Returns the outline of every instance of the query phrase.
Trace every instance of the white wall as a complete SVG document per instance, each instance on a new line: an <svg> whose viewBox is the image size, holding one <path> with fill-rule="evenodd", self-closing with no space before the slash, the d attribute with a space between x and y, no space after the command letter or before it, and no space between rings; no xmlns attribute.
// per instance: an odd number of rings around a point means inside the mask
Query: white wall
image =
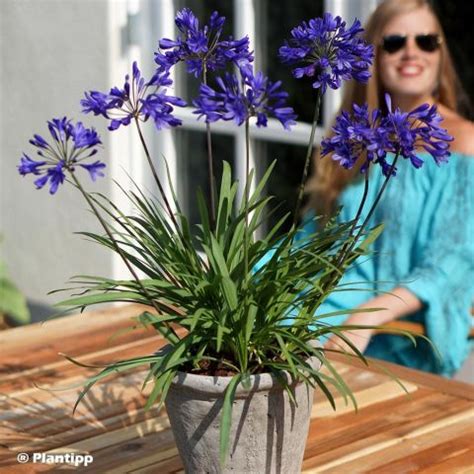
<svg viewBox="0 0 474 474"><path fill-rule="evenodd" d="M38 302L51 303L67 294L56 297L45 295L50 290L62 287L70 276L83 273L111 276L114 265L112 254L72 233L81 230L100 231L93 217L86 209L86 204L71 186L62 186L54 196L49 195L48 189L36 190L31 176L21 177L16 168L23 150L33 157L33 148L27 143L34 132L47 137L46 121L54 117L67 116L96 127L103 139L105 148L98 156L106 162L110 172L108 149L110 140L104 119L81 115L79 102L86 89L108 90L111 84L110 54L120 55L119 30L115 31L111 19L117 17L116 12L126 4L119 0L11 0L0 0L1 67L0 84L0 232L4 237L2 252L14 280L27 297ZM90 189L109 192L111 187L110 178L93 185L85 174L84 181Z"/></svg>

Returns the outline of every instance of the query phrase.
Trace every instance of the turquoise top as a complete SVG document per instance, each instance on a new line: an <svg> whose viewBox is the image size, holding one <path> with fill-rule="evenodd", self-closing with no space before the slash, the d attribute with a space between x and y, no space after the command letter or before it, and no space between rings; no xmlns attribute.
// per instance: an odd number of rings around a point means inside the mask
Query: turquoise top
<svg viewBox="0 0 474 474"><path fill-rule="evenodd" d="M428 335L440 351L443 360L438 360L427 343L420 339L416 348L407 337L396 335L375 335L366 350L366 355L423 370L449 376L459 369L469 352L468 334L471 326L470 308L474 298L474 157L453 153L449 162L438 167L429 155L420 154L426 162L420 170L399 159L397 175L391 179L379 204L369 223L369 228L383 222L386 227L373 246L374 254L371 258L361 257L340 282L365 291L332 292L318 310L317 315L345 309L354 308L376 296L378 290L389 291L398 285L407 288L425 304L422 310L403 319L424 323ZM338 201L343 207L338 220L345 221L355 218L365 184L360 180L346 188ZM370 179L368 199L362 214L363 220L384 178L378 169L374 169ZM302 229L302 234L316 231L314 221L310 219ZM347 316L336 316L323 320L341 325Z"/></svg>

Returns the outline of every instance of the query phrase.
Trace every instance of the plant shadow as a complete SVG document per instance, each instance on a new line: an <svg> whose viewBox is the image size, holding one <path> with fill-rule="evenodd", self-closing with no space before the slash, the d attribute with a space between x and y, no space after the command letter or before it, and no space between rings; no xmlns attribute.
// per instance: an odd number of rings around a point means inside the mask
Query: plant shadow
<svg viewBox="0 0 474 474"><path fill-rule="evenodd" d="M96 472L101 463L107 466L107 462L121 456L126 460L132 460L141 453L159 449L152 437L158 437L169 447L173 447L174 443L164 410L158 413L156 409L144 410L146 397L140 389L145 372L135 372L125 375L116 376L113 384L105 383L95 385L82 400L73 416L73 407L80 389L58 390L48 390L44 388L32 387L8 395L0 393L0 471L8 467L13 468L19 466L16 458L18 453L45 453L52 450L57 453L65 453L72 452L84 454L94 451L94 464L88 468L78 468L83 472L89 471ZM48 467L56 473L60 467L57 463ZM40 470L44 470L47 466L42 463ZM156 430L156 426L161 427L161 433Z"/></svg>

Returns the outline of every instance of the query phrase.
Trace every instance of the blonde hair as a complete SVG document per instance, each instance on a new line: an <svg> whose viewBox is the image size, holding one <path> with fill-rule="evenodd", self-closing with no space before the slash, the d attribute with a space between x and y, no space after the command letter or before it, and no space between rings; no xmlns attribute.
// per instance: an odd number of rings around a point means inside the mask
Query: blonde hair
<svg viewBox="0 0 474 474"><path fill-rule="evenodd" d="M408 13L421 8L428 8L435 18L437 26L441 39L441 62L438 87L434 94L436 101L452 110L458 110L457 100L460 89L460 84L446 43L446 39L441 26L430 4L425 0L386 0L377 7L365 26L365 40L377 46L381 43L383 30L389 21L394 17L403 13ZM316 210L317 214L322 215L327 218L334 212L337 199L345 187L360 176L359 166L347 171L329 157L320 160L318 151L313 155L314 174L308 181L306 190L309 194L308 206ZM367 103L370 110L377 108L384 108L383 89L377 70L378 58L381 49L376 48L374 62L371 70L372 75L367 84L363 84L353 81L347 83L340 110L351 110L353 102L360 105Z"/></svg>

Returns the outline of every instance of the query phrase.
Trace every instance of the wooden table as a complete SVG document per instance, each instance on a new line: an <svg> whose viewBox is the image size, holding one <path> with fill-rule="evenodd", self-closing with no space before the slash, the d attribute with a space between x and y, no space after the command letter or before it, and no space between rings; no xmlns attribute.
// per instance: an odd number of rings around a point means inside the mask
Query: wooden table
<svg viewBox="0 0 474 474"><path fill-rule="evenodd" d="M63 352L87 364L100 364L126 357L149 354L164 342L152 332L141 329L131 332L123 331L140 308L129 306L65 317L40 324L0 332L0 473L65 472L73 471L100 473L112 472L155 473L183 472L165 411L153 409L145 412L143 407L146 396L140 389L144 373L139 371L115 376L114 383L97 385L79 408L73 417L72 410L79 388L64 390L55 389L76 385L93 371L75 366L57 354ZM342 358L337 358L336 363L354 391L360 408L358 413L338 399L338 410L334 413L321 394L316 394L303 468L304 472L351 473L361 472L394 473L426 472L437 473L474 472L474 386L394 366L389 366L403 380L409 395L387 376ZM15 456L20 453L91 453L95 460L86 468L44 464L18 463Z"/></svg>

